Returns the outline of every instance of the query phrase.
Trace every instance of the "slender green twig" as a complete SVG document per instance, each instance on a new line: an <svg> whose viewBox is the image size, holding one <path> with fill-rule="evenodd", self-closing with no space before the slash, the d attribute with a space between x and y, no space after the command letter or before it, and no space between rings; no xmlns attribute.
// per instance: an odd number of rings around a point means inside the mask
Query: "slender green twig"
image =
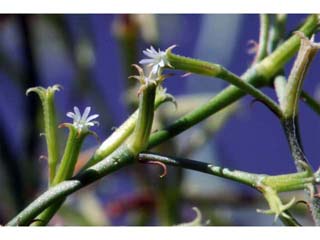
<svg viewBox="0 0 320 240"><path fill-rule="evenodd" d="M157 154L147 153L139 153L139 161L148 163L148 162L165 164L201 172L231 180L247 185L263 193L270 206L271 209L264 212L269 212L277 217L279 216L283 223L290 226L300 226L300 225L287 210L292 204L293 200L289 204L283 205L277 194L279 192L283 192L302 189L308 184L312 183L316 180L312 172L307 171L299 173L286 174L282 175L271 176L263 174L257 174L235 170L230 170L227 168L216 166L210 163L201 162L193 160L181 158L174 158L166 156L161 156Z"/></svg>
<svg viewBox="0 0 320 240"><path fill-rule="evenodd" d="M287 17L287 15L285 14L277 14L274 16L274 20L273 22L270 30L269 37L268 52L271 53L284 41L285 35L285 28Z"/></svg>
<svg viewBox="0 0 320 240"><path fill-rule="evenodd" d="M270 22L270 18L268 14L260 14L260 29L259 40L258 49L255 58L254 63L256 63L260 61L268 55L267 47L268 47L269 32Z"/></svg>
<svg viewBox="0 0 320 240"><path fill-rule="evenodd" d="M256 174L242 171L234 170L229 170L229 169L214 165L211 163L202 162L188 159L164 156L158 154L146 153L139 153L139 161L144 162L152 161L155 162L159 162L170 165L193 170L217 176L238 182L249 186L258 190L261 185L271 186L275 191L280 192L285 192L302 189L309 183L314 183L314 178L311 172L305 171L304 172L279 175L272 176L264 174Z"/></svg>
<svg viewBox="0 0 320 240"><path fill-rule="evenodd" d="M280 106L284 114L283 124L296 166L299 171L303 171L305 169L298 163L302 161L307 163L307 160L303 152L299 142L299 134L297 125L298 117L297 119L298 111L298 104L301 92L304 79L309 66L316 53L320 47L320 45L314 43L308 39L301 33L298 34L301 38L301 46L297 57L293 67L290 74L288 81L284 90L284 94L283 99L280 103Z"/></svg>
<svg viewBox="0 0 320 240"><path fill-rule="evenodd" d="M156 85L154 84L149 84L151 85L147 85L147 91L142 91L144 92L140 95L139 108L139 113L136 125L133 133L131 137L128 141L128 145L135 154L137 154L141 151L146 148L147 144L151 131L153 121L154 109L154 104Z"/></svg>
<svg viewBox="0 0 320 240"><path fill-rule="evenodd" d="M311 96L306 92L305 91L301 91L301 96L300 96L303 101L316 113L319 115L320 115L320 106L319 102L318 102Z"/></svg>
<svg viewBox="0 0 320 240"><path fill-rule="evenodd" d="M305 78L306 73L315 55L320 48L320 44L316 44L310 41L303 33L297 32L301 38L301 45L300 50L289 77L285 93L284 101L282 107L286 119L287 118L292 118L296 116L298 112L298 102L302 88L303 82Z"/></svg>
<svg viewBox="0 0 320 240"><path fill-rule="evenodd" d="M66 179L70 178L73 174L74 168L79 155L82 144L85 138L88 134L88 132L84 133L79 133L77 129L75 128L70 124L69 129L69 136L66 145L65 149L59 168L53 182L54 186L55 185Z"/></svg>
<svg viewBox="0 0 320 240"><path fill-rule="evenodd" d="M313 43L313 41L306 38L303 33L298 33L301 38L301 44L299 52L289 77L288 82L286 85L284 99L281 105L284 114L283 125L291 151L294 162L299 173L307 168L304 165L311 169L311 167L303 151L299 136L298 119L298 104L302 89L303 82L307 71L315 55L320 48L320 44ZM314 195L319 193L315 184L310 184L306 186L306 191L308 192L311 212L316 225L320 225L320 199Z"/></svg>
<svg viewBox="0 0 320 240"><path fill-rule="evenodd" d="M106 175L119 169L125 166L132 164L135 156L132 153L125 145L114 152L108 157L74 177L68 180L66 180L52 187L35 200L13 219L6 225L19 226L25 226L31 224L38 214L39 214L49 206L56 203L63 199L67 196L76 191L101 178Z"/></svg>
<svg viewBox="0 0 320 240"><path fill-rule="evenodd" d="M274 87L280 106L284 104L283 102L284 102L286 87L287 82L285 77L283 75L279 75L275 77L274 82Z"/></svg>
<svg viewBox="0 0 320 240"><path fill-rule="evenodd" d="M44 124L45 136L47 147L48 155L49 175L48 180L49 186L53 184L53 180L55 176L59 156L57 138L57 126L55 109L54 98L55 92L60 90L60 85L55 85L51 87L46 88L38 87L29 88L26 93L27 95L31 92L37 93L40 99L42 104Z"/></svg>
<svg viewBox="0 0 320 240"><path fill-rule="evenodd" d="M297 226L302 226L292 215L288 210L283 211L286 212L284 213L290 217L288 218L281 215L279 217L285 226L294 226L299 227Z"/></svg>
<svg viewBox="0 0 320 240"><path fill-rule="evenodd" d="M236 75L231 72L220 65L207 62L199 60L181 56L168 52L168 59L173 68L203 75L221 78L222 79L237 87L246 93L252 95L252 96L266 104L278 117L282 118L282 112L278 105L270 98L261 91L246 81L243 80Z"/></svg>

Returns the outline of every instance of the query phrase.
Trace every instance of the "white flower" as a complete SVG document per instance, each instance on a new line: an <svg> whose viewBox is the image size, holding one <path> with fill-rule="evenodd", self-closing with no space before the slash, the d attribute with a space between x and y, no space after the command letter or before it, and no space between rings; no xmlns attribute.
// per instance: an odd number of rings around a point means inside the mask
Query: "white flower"
<svg viewBox="0 0 320 240"><path fill-rule="evenodd" d="M82 115L81 117L81 115L78 107L75 106L74 108L74 112L68 112L66 115L71 118L73 119L73 126L77 128L79 130L85 129L91 127L95 125L99 125L99 122L97 121L93 121L91 120L96 119L100 115L96 114L89 116L89 115L91 108L92 107L86 107Z"/></svg>
<svg viewBox="0 0 320 240"><path fill-rule="evenodd" d="M150 49L143 50L144 55L148 57L149 58L143 59L138 63L145 65L146 65L152 68L151 73L157 75L159 74L160 69L166 66L170 66L166 54L166 52L162 51L159 48L157 52L152 45L150 48Z"/></svg>

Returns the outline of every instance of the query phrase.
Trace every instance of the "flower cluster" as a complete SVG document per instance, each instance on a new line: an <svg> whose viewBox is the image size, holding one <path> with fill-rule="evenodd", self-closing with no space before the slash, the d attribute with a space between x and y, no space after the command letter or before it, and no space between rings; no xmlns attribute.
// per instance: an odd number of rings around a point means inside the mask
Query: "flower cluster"
<svg viewBox="0 0 320 240"><path fill-rule="evenodd" d="M89 116L90 110L91 112L91 107L86 107L82 115L81 114L78 107L75 106L74 108L74 112L68 112L66 115L71 118L73 119L73 126L79 130L77 131L88 130L90 126L91 127L95 125L99 125L99 122L97 121L91 121L95 119L100 116L97 114L96 114Z"/></svg>

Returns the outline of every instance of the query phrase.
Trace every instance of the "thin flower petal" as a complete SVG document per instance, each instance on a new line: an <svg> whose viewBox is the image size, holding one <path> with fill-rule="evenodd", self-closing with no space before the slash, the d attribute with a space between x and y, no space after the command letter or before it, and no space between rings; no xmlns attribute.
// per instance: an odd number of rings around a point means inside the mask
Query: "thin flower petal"
<svg viewBox="0 0 320 240"><path fill-rule="evenodd" d="M75 115L73 112L69 112L65 115L68 116L70 118L74 119Z"/></svg>
<svg viewBox="0 0 320 240"><path fill-rule="evenodd" d="M74 120L76 121L80 121L81 117L81 115L78 107L75 106L74 109L75 115Z"/></svg>
<svg viewBox="0 0 320 240"><path fill-rule="evenodd" d="M99 114L95 114L90 116L89 116L86 121L89 122L92 120L97 118L98 116L99 118Z"/></svg>
<svg viewBox="0 0 320 240"><path fill-rule="evenodd" d="M151 45L150 49L154 52L157 52L153 46ZM159 50L160 52L160 49Z"/></svg>
<svg viewBox="0 0 320 240"><path fill-rule="evenodd" d="M139 63L144 65L149 64L154 62L154 60L152 59L143 59L139 61Z"/></svg>
<svg viewBox="0 0 320 240"><path fill-rule="evenodd" d="M81 118L81 121L84 122L87 120L87 116L88 117L91 110L91 107L86 107L83 114Z"/></svg>
<svg viewBox="0 0 320 240"><path fill-rule="evenodd" d="M149 52L144 50L143 52L147 57L154 58L157 56L157 53Z"/></svg>

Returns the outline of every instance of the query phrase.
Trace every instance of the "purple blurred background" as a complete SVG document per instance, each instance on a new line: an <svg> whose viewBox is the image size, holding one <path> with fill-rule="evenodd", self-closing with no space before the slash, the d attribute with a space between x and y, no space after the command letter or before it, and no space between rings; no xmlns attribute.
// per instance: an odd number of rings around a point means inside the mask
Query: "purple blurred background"
<svg viewBox="0 0 320 240"><path fill-rule="evenodd" d="M132 22L132 16L118 15L11 15L0 16L0 123L1 165L0 176L1 196L0 219L2 224L19 209L34 198L34 196L45 189L45 163L38 161L37 157L45 152L45 140L39 137L41 130L41 113L39 101L35 96L25 96L26 89L35 85L48 86L59 83L64 89L56 94L56 104L59 122L69 121L65 114L75 106L82 108L91 105L93 113L100 113L100 127L95 129L102 140L112 133L112 128L120 125L132 112L132 108L128 107L125 100L129 71L128 64L132 58L138 60L142 58L142 50L151 45L164 49L174 44L178 45L174 52L188 56L219 63L240 76L251 64L255 55L248 54L250 40L258 41L259 29L259 16L254 14L250 15L166 15L146 16ZM278 174L295 171L287 143L278 120L266 107L259 103L251 105L252 97L244 97L239 111L229 119L220 131L209 141L192 155L196 160L217 162L223 166L257 173ZM101 181L98 185L96 195L103 204L125 198L137 192L138 181L132 171L125 169ZM213 95L228 85L220 80L192 75L181 79L182 72L173 77L166 80L164 84L168 92L176 96L193 93ZM302 103L300 113L302 139L307 157L314 168L318 168L320 155L319 146L320 126L318 116ZM211 192L220 195L225 185L248 198L256 194L247 187L201 174L187 171L184 176L185 186L195 186L195 192L199 194ZM271 224L270 218L256 213L254 208L247 209L245 203L235 211L223 208L216 210L218 215L229 215L229 223L222 222L221 224L252 225ZM319 86L317 82L319 61L318 55L312 65L303 88L310 94L316 97ZM288 15L287 36L303 21L306 15ZM128 225L135 224L121 215L109 218L112 225ZM195 205L192 201L186 204L179 220L184 221L193 217L190 207ZM133 31L135 46L131 46L123 40L123 32L128 33L129 39ZM155 212L147 225L162 224ZM87 138L84 149L96 146L96 141L92 138ZM6 204L17 196L19 200L8 211ZM275 97L272 89L263 89L269 96ZM66 137L66 130L60 130L62 139ZM8 190L6 186L11 182L15 189ZM286 68L286 76L290 71L292 61ZM131 52L137 56L132 57L125 55ZM129 50L125 50L124 45L129 46ZM142 204L155 204L142 201ZM188 131L182 136L188 136Z"/></svg>

